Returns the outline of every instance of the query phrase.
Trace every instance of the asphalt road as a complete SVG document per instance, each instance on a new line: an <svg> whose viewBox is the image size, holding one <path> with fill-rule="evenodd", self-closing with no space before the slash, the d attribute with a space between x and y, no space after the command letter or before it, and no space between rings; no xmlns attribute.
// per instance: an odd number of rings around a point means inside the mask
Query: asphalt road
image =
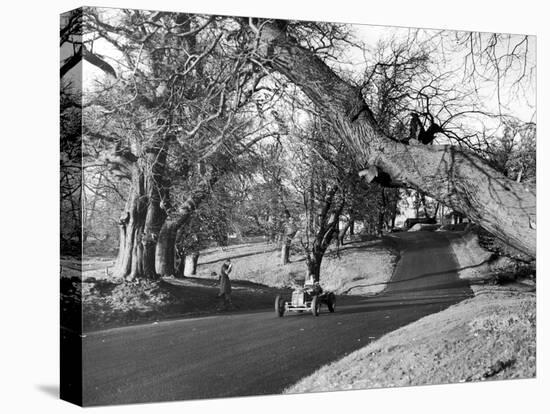
<svg viewBox="0 0 550 414"><path fill-rule="evenodd" d="M183 319L89 333L83 340L83 369L84 405L98 405L271 394L280 393L284 389L328 362L338 359L389 332L429 314L439 311L472 295L469 286L457 278L456 271L457 265L448 243L449 234L417 232L397 234L394 239L401 251L401 257L389 286L384 293L374 297L338 297L336 313L331 314L323 307L320 317L314 317L310 314L293 314L277 319L273 310Z"/></svg>

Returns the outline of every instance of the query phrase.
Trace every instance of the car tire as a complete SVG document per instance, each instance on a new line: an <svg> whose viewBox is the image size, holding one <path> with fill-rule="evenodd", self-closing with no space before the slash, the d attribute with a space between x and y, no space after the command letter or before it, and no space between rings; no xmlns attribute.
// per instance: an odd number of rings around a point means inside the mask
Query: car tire
<svg viewBox="0 0 550 414"><path fill-rule="evenodd" d="M334 293L330 292L327 297L327 305L329 312L333 313L334 312L335 312L336 301L336 297Z"/></svg>
<svg viewBox="0 0 550 414"><path fill-rule="evenodd" d="M279 296L277 296L275 300L275 310L276 314L278 317L282 317L284 315L285 309L285 302L283 298Z"/></svg>
<svg viewBox="0 0 550 414"><path fill-rule="evenodd" d="M319 316L320 310L320 300L318 296L314 296L312 299L311 304L311 311L314 316Z"/></svg>

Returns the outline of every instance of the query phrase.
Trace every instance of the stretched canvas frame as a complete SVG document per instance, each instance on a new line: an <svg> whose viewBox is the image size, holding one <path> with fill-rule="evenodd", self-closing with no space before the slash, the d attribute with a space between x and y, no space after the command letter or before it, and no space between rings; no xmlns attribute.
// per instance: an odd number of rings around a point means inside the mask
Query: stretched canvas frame
<svg viewBox="0 0 550 414"><path fill-rule="evenodd" d="M393 75L383 69L390 65L382 53L379 62L368 63L356 74L346 61L358 58L344 48L350 43L346 25L249 18L215 17L173 13L84 8L62 15L61 82L61 398L80 405L112 404L311 391L438 383L535 376L534 258L536 229L534 180L535 122L524 114L502 115L501 92L515 85L499 84L497 110L504 127L492 126L509 146L500 152L512 154L518 141L522 150L498 169L485 155L472 155L478 148L457 133L455 99L441 84L438 91L417 89L419 106L407 117L383 126L377 93ZM192 282L176 275L176 238L212 190L247 162L236 149L251 148L267 136L273 141L293 134L278 106L262 109L278 93L298 96L295 105L308 107L319 124L309 123L310 132L338 136L338 147L328 139L304 158L322 181L331 174L325 165L316 169L313 160L350 164L337 172L338 186L323 188L323 198L306 212L320 229L318 240L306 222L300 241L307 254L304 271L318 279L322 260L315 261L315 249L328 250L345 206L342 187L357 188L365 182L389 188L400 186L416 189L441 202L437 224L449 221L446 234L386 236L384 248L395 253L393 279L336 286L340 312L322 314L319 319L298 314L281 322L271 310L269 323L264 323L265 297L257 309L242 309L253 300L243 294L256 288L234 282L233 300L240 309L212 310L212 303L181 311L177 302L166 306L161 302ZM110 221L119 231L118 261L100 266L105 277L87 276L90 257L109 243L110 232L94 246L87 241L90 215L86 198L100 187L93 168L109 168L109 182L102 196L107 204L119 189L117 180L130 182L119 195L125 208ZM505 285L521 293L522 301L510 302L491 289L495 301L484 301L481 313L434 343L403 344L398 335L419 327L429 333L449 306L477 306L475 292L487 292L474 283L477 279ZM477 355L481 370L461 370L468 353L428 366L422 358L408 358L395 365L394 358L452 341L458 348L481 335L492 335L494 355ZM514 62L522 58L532 63L531 36L515 36L510 70L518 82L535 75ZM274 294L268 305L289 311L295 304L310 312L312 300L296 303L281 286L291 288L291 271L288 278L266 294ZM280 227L279 247L292 242L303 217L285 209L280 217L293 218ZM431 251L435 260L413 274L418 256L410 257L410 237ZM409 52L409 61L393 64L414 64L423 71L431 58L390 44L387 48L398 56ZM215 293L218 275L211 275L224 262L219 257L197 283ZM232 106L231 99L242 99L247 93L257 115L241 125L240 101ZM409 218L403 227L433 230L433 221ZM342 325L361 322L377 329L342 333ZM474 34L465 37L469 42L485 42L498 41L500 35ZM510 327L501 325L499 307L513 309ZM128 131L144 133L138 151L135 142L125 145ZM206 27L213 32L198 46L191 38ZM184 328L190 323L211 333L208 339ZM354 28L383 39L385 28ZM506 260L514 260L514 274L497 271ZM209 84L198 86L208 70L217 75ZM466 232L462 220L482 225L473 232ZM188 183L166 174L167 170L188 176ZM172 157L179 152L193 155L181 163ZM216 314L191 323L189 315ZM336 380L331 375L348 364L348 370ZM185 254L192 268L198 264L191 251ZM428 281L413 286L406 283L414 277ZM292 121L305 124L306 110ZM145 296L141 303L125 303L126 299ZM458 62L439 57L450 69ZM162 131L162 141L155 141L153 130ZM186 58L168 55L181 48ZM361 299L346 295L364 289ZM282 355L272 355L273 349L286 350ZM488 185L476 179L479 170ZM276 338L283 334L287 349ZM271 78L262 84L254 76ZM522 90L529 101L532 89ZM292 143L297 155L302 144ZM324 304L331 306L325 288ZM282 187L293 185L287 177ZM238 142L238 133L248 138ZM112 213L104 204L102 213ZM388 359L381 354L394 351ZM424 76L413 71L407 76Z"/></svg>

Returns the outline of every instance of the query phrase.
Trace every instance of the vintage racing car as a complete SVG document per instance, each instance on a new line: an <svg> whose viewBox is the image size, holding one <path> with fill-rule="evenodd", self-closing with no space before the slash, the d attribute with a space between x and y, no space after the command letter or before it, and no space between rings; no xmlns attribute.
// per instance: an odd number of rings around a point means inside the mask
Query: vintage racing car
<svg viewBox="0 0 550 414"><path fill-rule="evenodd" d="M336 298L334 292L324 292L318 282L311 284L307 284L302 287L296 287L293 291L290 301L285 300L282 296L278 295L275 300L275 310L277 316L282 317L285 312L311 312L314 316L318 316L320 312L321 304L326 304L329 312L335 312Z"/></svg>

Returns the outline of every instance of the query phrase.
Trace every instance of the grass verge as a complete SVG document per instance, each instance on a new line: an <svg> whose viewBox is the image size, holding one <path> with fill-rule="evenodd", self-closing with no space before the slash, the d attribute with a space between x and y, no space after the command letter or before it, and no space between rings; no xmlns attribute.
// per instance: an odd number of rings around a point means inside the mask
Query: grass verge
<svg viewBox="0 0 550 414"><path fill-rule="evenodd" d="M384 336L378 340L338 361L324 367L287 389L285 393L313 392L433 384L534 377L536 373L536 310L534 293L494 287L476 288L476 296L436 314L430 315Z"/></svg>

